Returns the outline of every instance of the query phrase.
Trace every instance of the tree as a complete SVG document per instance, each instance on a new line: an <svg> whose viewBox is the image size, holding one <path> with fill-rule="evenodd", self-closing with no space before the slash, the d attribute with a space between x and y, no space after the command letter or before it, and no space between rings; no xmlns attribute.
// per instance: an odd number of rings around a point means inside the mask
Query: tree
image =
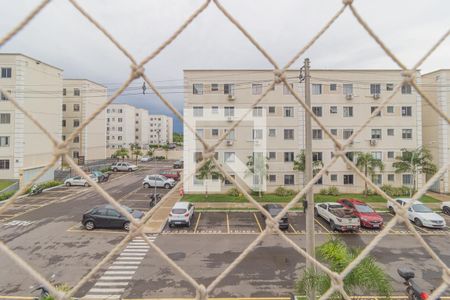
<svg viewBox="0 0 450 300"><path fill-rule="evenodd" d="M402 155L396 157L396 161L393 163L393 167L396 169L395 173L411 173L413 182L410 197L416 189L416 178L418 174L423 174L432 175L437 172L437 167L432 161L432 155L430 151L424 147L420 147L420 148L410 151L406 149L401 149Z"/></svg>
<svg viewBox="0 0 450 300"><path fill-rule="evenodd" d="M124 159L129 157L128 149L124 148L121 148L117 150L116 151L114 154L115 157L119 157L122 158L123 161Z"/></svg>
<svg viewBox="0 0 450 300"><path fill-rule="evenodd" d="M146 155L149 157L153 157L155 149L150 148L150 149L147 150Z"/></svg>
<svg viewBox="0 0 450 300"><path fill-rule="evenodd" d="M252 155L247 157L248 159L246 165L248 169L246 173L246 176L256 176L257 184L257 189L259 197L261 198L262 194L262 186L264 181L268 176L267 171L269 168L267 161L267 158L262 155L262 153L255 153Z"/></svg>
<svg viewBox="0 0 450 300"><path fill-rule="evenodd" d="M390 280L381 267L376 264L375 259L371 256L367 256L344 278L344 290L350 295L357 293L361 294L377 294L388 298L392 290ZM344 242L337 238L333 238L316 248L316 256L319 260L323 260L333 272L341 273L357 256L362 250L349 248ZM296 290L299 295L306 295L314 289L322 295L330 288L331 284L330 277L325 273L317 271L313 269L308 269L304 271L302 278L297 283ZM342 295L337 291L330 297L334 299L343 299Z"/></svg>
<svg viewBox="0 0 450 300"><path fill-rule="evenodd" d="M223 177L221 173L217 170L216 166L210 158L198 171L196 175L197 178L202 180L212 178L217 178L223 181ZM208 188L207 181L205 181L205 198L209 197L208 196Z"/></svg>
<svg viewBox="0 0 450 300"><path fill-rule="evenodd" d="M161 145L161 147L165 152L165 159L168 159L168 154L169 148L168 144L163 144L165 145Z"/></svg>
<svg viewBox="0 0 450 300"><path fill-rule="evenodd" d="M173 142L178 144L182 144L183 142L183 138L184 138L183 134L178 133L174 132L173 135Z"/></svg>
<svg viewBox="0 0 450 300"><path fill-rule="evenodd" d="M379 159L374 158L372 154L370 153L365 153L359 152L358 151L357 156L356 166L364 173L366 177L371 176L373 176L377 169L381 172L384 170L384 166L383 162ZM368 185L366 181L365 183L365 187L364 194L366 198L368 194Z"/></svg>
<svg viewBox="0 0 450 300"><path fill-rule="evenodd" d="M303 149L296 157L296 158L293 163L294 163L293 170L298 171L304 173L306 165L305 160L305 154ZM312 163L313 176L314 176L321 170L323 166L323 162L320 160L313 160Z"/></svg>
<svg viewBox="0 0 450 300"><path fill-rule="evenodd" d="M131 154L135 156L136 164L138 163L138 157L143 155L142 151L141 150L141 146L140 148L139 144L135 143L130 145L131 149Z"/></svg>

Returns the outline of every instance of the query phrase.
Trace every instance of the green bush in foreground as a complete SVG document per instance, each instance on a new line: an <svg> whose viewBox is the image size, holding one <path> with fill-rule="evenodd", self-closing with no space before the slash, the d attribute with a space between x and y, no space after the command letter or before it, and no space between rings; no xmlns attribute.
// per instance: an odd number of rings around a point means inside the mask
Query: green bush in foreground
<svg viewBox="0 0 450 300"><path fill-rule="evenodd" d="M231 188L227 193L227 195L235 197L239 197L241 193L240 192L237 188Z"/></svg>
<svg viewBox="0 0 450 300"><path fill-rule="evenodd" d="M340 192L338 188L334 186L332 186L328 188L322 188L319 192L319 194L324 195L335 196L339 196L340 194Z"/></svg>
<svg viewBox="0 0 450 300"><path fill-rule="evenodd" d="M295 191L291 189L288 189L283 187L279 187L275 190L274 194L278 196L290 196L294 195Z"/></svg>

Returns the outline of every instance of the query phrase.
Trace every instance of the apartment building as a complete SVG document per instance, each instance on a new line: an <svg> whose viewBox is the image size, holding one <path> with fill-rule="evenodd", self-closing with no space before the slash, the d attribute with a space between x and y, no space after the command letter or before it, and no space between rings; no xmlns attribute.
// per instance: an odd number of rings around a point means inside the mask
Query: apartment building
<svg viewBox="0 0 450 300"><path fill-rule="evenodd" d="M297 189L303 185L303 174L294 170L294 160L304 147L304 110L284 85L278 85L252 110L252 120L244 121L219 147L215 157L241 182L252 188L258 180L248 181L248 172L242 167L256 152L268 158L265 189L272 192L278 185ZM213 143L238 118L236 112L245 110L258 99L268 87L273 78L273 72L269 70L188 70L184 72L185 82L185 115L198 133L206 139L208 143ZM338 139L344 141L369 117L383 99L388 96L402 79L399 70L311 70L312 109L316 115ZM395 186L410 185L412 181L411 174L396 174L392 164L403 148L414 149L422 144L422 125L421 99L410 86L403 86L401 90L381 112L359 135L349 149L348 157L355 161L357 152L370 152L374 157L383 160L385 167L384 171L376 173L372 178L377 185L390 184ZM316 190L334 185L344 192L361 192L365 183L340 159L316 185ZM331 139L313 122L313 158L326 164L333 158L334 146ZM202 146L185 126L185 146L184 153L186 174L194 169L195 161L199 159ZM294 90L304 96L304 85L298 82L298 70L287 71L287 77ZM200 191L203 183L195 178L185 184L185 191L190 192ZM222 191L226 191L230 183L226 181L219 184ZM260 128L257 120L262 118L266 125ZM422 177L417 182L422 185Z"/></svg>
<svg viewBox="0 0 450 300"><path fill-rule="evenodd" d="M62 139L64 140L75 130L107 100L107 88L104 86L86 79L64 79L63 84L63 99L62 110L63 114L62 127ZM106 136L106 112L103 110L100 114L87 125L82 131L69 145L70 152L73 158L82 161L102 159L106 158L106 142L104 137Z"/></svg>
<svg viewBox="0 0 450 300"><path fill-rule="evenodd" d="M63 70L22 54L9 54L1 53L0 58L0 87L11 93L22 107L30 113L51 133L56 137L61 137L62 108ZM9 101L6 96L2 94L0 104L0 178L17 180L22 184L26 184L50 162L53 156L53 145L44 135L38 127ZM40 182L54 179L54 171L59 165L59 161L55 166L49 169L37 182Z"/></svg>
<svg viewBox="0 0 450 300"><path fill-rule="evenodd" d="M109 155L113 153L118 149L122 148L128 148L136 142L136 108L130 105L126 104L112 104L108 106L106 113L107 118L106 131L106 143Z"/></svg>
<svg viewBox="0 0 450 300"><path fill-rule="evenodd" d="M149 144L150 138L150 122L148 110L144 109L136 109L136 119L135 124L136 122L135 133L136 131L135 137L136 143L140 145L142 148L147 149Z"/></svg>
<svg viewBox="0 0 450 300"><path fill-rule="evenodd" d="M164 115L149 115L149 122L150 128L149 143L152 145L172 143L173 141L173 120L171 117Z"/></svg>
<svg viewBox="0 0 450 300"><path fill-rule="evenodd" d="M450 146L450 131L449 124L435 112L427 102L423 99L422 104L423 126L423 146L430 150L435 163L439 168L449 164ZM444 112L447 116L450 115L450 69L442 69L430 73L424 74L422 78L422 84L421 88L431 101ZM439 181L432 186L431 190L442 193L450 193L449 183L450 171L442 176Z"/></svg>

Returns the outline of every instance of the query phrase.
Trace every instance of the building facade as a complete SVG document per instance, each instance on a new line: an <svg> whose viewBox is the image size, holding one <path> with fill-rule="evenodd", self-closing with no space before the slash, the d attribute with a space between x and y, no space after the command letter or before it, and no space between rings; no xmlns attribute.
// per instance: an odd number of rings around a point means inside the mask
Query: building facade
<svg viewBox="0 0 450 300"><path fill-rule="evenodd" d="M281 186L298 190L303 184L303 173L294 169L294 161L304 147L304 110L285 86L280 84L275 86L252 111L251 118L237 127L227 140L221 143L216 154L219 161L241 182L254 189L256 183L260 189L261 182L255 175L249 176L245 166L251 157L258 153L267 158L267 168L263 173L265 188L269 192ZM273 72L268 70L189 70L184 72L185 82L185 116L195 128L198 134L204 137L208 143L214 143L223 132L260 97L269 86L273 78ZM312 110L338 140L343 141L351 136L402 80L399 70L311 70ZM368 152L384 162L384 171L375 173L372 179L379 185L388 184L396 186L412 184L411 174L396 174L392 164L403 148L414 149L422 144L422 125L421 99L410 86L404 86L398 94L393 97L390 104L381 111L356 138L348 150L347 156L355 162L358 152ZM341 192L361 192L365 183L341 159L316 184L315 190L335 185ZM313 159L322 161L325 165L333 158L334 146L331 139L313 121ZM203 147L185 126L184 132L185 140L184 144L185 170L186 174L193 170ZM298 71L287 71L287 78L294 90L303 98L305 85L298 82ZM185 183L185 191L199 192L204 184L195 178ZM215 184L225 192L231 185L226 181ZM418 178L418 184L422 185L422 178ZM198 81L194 78L206 78Z"/></svg>
<svg viewBox="0 0 450 300"><path fill-rule="evenodd" d="M107 88L97 83L84 79L64 79L63 84L63 102L62 109L63 113L62 130L62 139L64 140L75 130L107 100ZM106 113L104 109L100 114L95 117L69 145L70 153L74 159L91 160L106 159L106 142L104 137L106 136Z"/></svg>
<svg viewBox="0 0 450 300"><path fill-rule="evenodd" d="M151 145L166 144L173 142L173 120L171 117L164 115L149 115L149 142Z"/></svg>
<svg viewBox="0 0 450 300"><path fill-rule="evenodd" d="M106 141L107 147L109 154L114 153L117 149L124 148L130 148L130 146L136 142L136 108L130 105L126 104L112 104L108 106L106 114L107 118L106 129Z"/></svg>
<svg viewBox="0 0 450 300"><path fill-rule="evenodd" d="M40 61L21 54L0 54L0 87L11 93L18 103L31 114L52 134L56 137L61 137L62 109L63 70L52 66ZM19 180L21 184L26 184L50 162L53 156L53 146L51 142L36 125L12 104L6 96L2 94L0 104L0 178L7 179ZM54 179L54 169L59 166L59 162L49 170L37 181L40 182Z"/></svg>
<svg viewBox="0 0 450 300"><path fill-rule="evenodd" d="M135 137L136 143L140 145L143 149L148 149L149 142L150 138L150 122L148 110L144 109L136 109L135 116L136 114L136 125L135 130L136 134Z"/></svg>
<svg viewBox="0 0 450 300"><path fill-rule="evenodd" d="M449 164L450 148L450 131L449 124L433 110L429 103L424 100L422 101L423 123L423 146L430 150L435 163L439 168ZM423 83L422 90L437 107L448 116L450 113L450 69L444 69L435 71L430 73L424 74L422 79ZM442 193L450 193L450 188L449 183L450 171L442 176L439 181L432 186L431 190Z"/></svg>

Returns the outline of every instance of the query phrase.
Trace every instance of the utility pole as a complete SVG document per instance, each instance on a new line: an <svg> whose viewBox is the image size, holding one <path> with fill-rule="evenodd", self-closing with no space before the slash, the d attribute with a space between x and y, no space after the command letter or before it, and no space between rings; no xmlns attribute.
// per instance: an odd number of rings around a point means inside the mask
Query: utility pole
<svg viewBox="0 0 450 300"><path fill-rule="evenodd" d="M306 213L306 251L310 256L315 258L315 242L314 219L314 202L313 189L310 189L306 194L306 201L303 203L306 204L305 215ZM312 136L311 115L305 111L305 170L304 174L306 183L310 182L313 178L312 161ZM310 62L308 57L304 61L305 97L305 103L308 108L311 108L310 74ZM306 263L306 268L316 270L314 262L307 258ZM314 288L307 297L312 300L316 299Z"/></svg>

